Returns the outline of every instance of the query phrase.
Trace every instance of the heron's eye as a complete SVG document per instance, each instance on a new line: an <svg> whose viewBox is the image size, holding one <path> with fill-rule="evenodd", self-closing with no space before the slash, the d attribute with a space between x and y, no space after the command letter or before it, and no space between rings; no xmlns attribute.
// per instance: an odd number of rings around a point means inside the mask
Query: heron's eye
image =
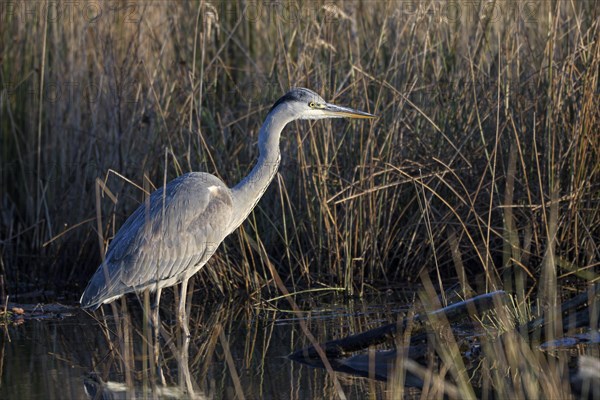
<svg viewBox="0 0 600 400"><path fill-rule="evenodd" d="M308 104L310 108L315 108L316 106L315 102L311 102Z"/></svg>

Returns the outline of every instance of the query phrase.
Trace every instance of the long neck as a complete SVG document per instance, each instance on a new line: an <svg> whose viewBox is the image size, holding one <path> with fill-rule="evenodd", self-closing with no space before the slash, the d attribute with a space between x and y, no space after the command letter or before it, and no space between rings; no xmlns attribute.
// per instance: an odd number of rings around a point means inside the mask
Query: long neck
<svg viewBox="0 0 600 400"><path fill-rule="evenodd" d="M280 151L279 144L281 131L290 120L274 110L267 117L260 130L258 139L259 153L259 157L257 162L248 176L247 176L232 189L233 205L234 212L233 219L230 224L230 231L235 230L246 218L258 202L266 190L276 173L280 162Z"/></svg>

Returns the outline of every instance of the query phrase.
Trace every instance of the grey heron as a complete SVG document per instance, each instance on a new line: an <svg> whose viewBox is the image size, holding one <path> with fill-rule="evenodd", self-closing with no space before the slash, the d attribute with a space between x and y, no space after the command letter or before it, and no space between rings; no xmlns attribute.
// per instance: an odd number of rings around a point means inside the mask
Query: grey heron
<svg viewBox="0 0 600 400"><path fill-rule="evenodd" d="M328 103L313 91L303 88L294 88L274 103L267 115L258 135L259 158L249 175L232 188L213 175L202 172L190 172L178 177L152 193L145 204L141 204L122 226L109 245L104 260L91 279L79 301L83 308L95 309L128 293L149 289L156 293L154 303L156 318L162 289L181 282L181 290L178 311L178 320L186 335L189 336L188 318L185 314L188 280L203 267L217 249L218 245L244 221L262 196L275 175L280 162L280 150L279 145L281 132L289 122L300 119L349 118L376 118L372 114Z"/></svg>

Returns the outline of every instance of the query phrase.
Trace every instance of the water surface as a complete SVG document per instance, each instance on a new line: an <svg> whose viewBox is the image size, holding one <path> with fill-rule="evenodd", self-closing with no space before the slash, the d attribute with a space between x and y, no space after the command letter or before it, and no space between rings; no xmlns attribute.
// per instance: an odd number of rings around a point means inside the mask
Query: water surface
<svg viewBox="0 0 600 400"><path fill-rule="evenodd" d="M406 305L395 296L383 295L367 300L341 300L340 296L311 294L296 300L302 312L292 312L287 300L254 304L242 300L223 303L203 303L198 296L194 296L191 327L192 334L185 363L185 344L174 321L170 319L172 308L167 300L161 310L163 327L159 361L168 391L161 385L154 363L152 337L135 298L129 298L125 310L120 306L115 318L109 306L104 307L105 317L98 313L93 316L77 308L55 307L51 312L39 313L37 318L26 318L22 324L6 326L0 348L2 375L0 389L0 399L67 399L102 398L152 398L154 394L161 398L190 398L185 394L186 380L198 398L213 398L288 399L336 398L335 378L348 398L385 397L385 385L380 382L338 373L333 377L324 370L315 369L290 361L286 356L293 351L308 345L307 330L321 342L370 329L393 320Z"/></svg>

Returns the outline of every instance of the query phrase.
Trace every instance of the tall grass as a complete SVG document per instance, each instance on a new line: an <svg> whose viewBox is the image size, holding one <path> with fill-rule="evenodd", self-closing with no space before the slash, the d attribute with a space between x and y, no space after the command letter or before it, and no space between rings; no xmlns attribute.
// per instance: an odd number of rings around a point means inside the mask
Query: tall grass
<svg viewBox="0 0 600 400"><path fill-rule="evenodd" d="M340 3L186 2L165 1L132 3L92 2L66 6L20 1L1 4L0 96L0 255L9 292L23 294L36 289L55 290L50 296L79 291L98 265L107 244L127 216L143 201L143 193L184 172L198 170L214 173L232 186L248 173L257 155L257 132L270 105L291 86L309 86L329 100L379 114L380 118L371 124L341 121L291 124L282 140L283 159L279 175L242 228L228 238L199 278L224 293L269 291L278 294L265 263L265 253L289 287L341 287L350 294L361 294L368 285L380 288L416 279L425 269L439 282L458 275L462 282L481 289L508 286L524 298L531 289L550 294L557 284L597 280L600 238L600 161L598 75L600 57L598 8L596 1L446 3L377 1Z"/></svg>

